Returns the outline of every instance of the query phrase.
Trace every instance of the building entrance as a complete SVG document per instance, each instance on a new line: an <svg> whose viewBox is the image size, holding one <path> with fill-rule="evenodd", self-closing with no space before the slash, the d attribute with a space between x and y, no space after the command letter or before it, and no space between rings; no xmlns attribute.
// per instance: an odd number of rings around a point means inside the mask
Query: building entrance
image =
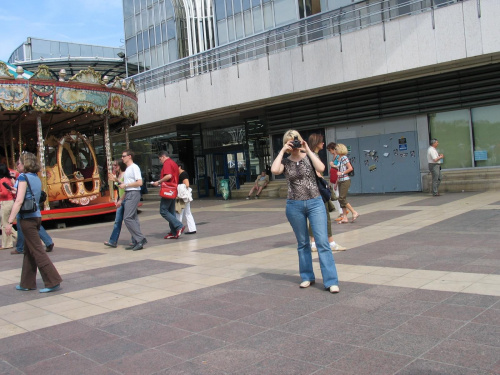
<svg viewBox="0 0 500 375"><path fill-rule="evenodd" d="M228 179L230 188L232 190L239 189L241 182L246 180L247 169L245 153L244 151L229 151L231 152L220 153L216 153L212 155L213 163L215 196L221 196L220 185L220 181L223 179Z"/></svg>
<svg viewBox="0 0 500 375"><path fill-rule="evenodd" d="M399 132L401 133L385 134L358 138L340 139L336 142L346 144L349 151L348 156L355 171L355 175L351 179L350 193L379 193L421 191L419 156L416 132Z"/></svg>

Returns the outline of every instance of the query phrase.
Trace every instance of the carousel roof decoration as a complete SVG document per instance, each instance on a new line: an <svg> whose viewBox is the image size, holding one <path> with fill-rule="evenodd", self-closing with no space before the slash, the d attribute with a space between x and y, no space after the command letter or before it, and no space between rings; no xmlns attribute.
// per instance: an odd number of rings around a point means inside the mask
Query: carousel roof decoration
<svg viewBox="0 0 500 375"><path fill-rule="evenodd" d="M5 63L0 61L0 125L11 124L23 113L22 122L23 134L28 135L35 132L35 116L30 114L38 112L51 116L41 120L44 125L50 125L52 130L57 133L62 133L75 128L80 132L90 134L95 128L96 123L102 122L102 115L108 115L110 130L116 130L126 125L132 125L137 121L138 115L137 92L133 80L126 80L116 77L113 82L109 84L109 77L102 77L91 67L80 71L72 77L66 77L65 69L59 70L59 78L55 77L46 65L40 65L33 75L28 78L23 77L22 67L17 67L17 78L13 75Z"/></svg>

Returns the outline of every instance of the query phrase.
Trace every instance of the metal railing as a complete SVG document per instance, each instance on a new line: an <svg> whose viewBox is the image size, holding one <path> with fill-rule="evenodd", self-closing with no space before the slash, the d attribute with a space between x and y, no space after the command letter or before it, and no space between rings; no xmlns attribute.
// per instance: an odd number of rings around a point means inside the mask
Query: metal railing
<svg viewBox="0 0 500 375"><path fill-rule="evenodd" d="M386 22L404 16L429 11L465 0L382 0L372 1L368 0L357 4L308 17L297 22L268 31L201 53L184 58L160 67L133 76L138 91L145 91L202 74L228 67L317 41L361 29L372 25Z"/></svg>

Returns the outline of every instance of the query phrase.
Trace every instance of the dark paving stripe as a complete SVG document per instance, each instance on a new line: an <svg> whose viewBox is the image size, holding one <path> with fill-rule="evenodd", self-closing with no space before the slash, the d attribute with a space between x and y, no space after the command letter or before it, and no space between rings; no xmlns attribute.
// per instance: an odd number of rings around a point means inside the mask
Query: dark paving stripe
<svg viewBox="0 0 500 375"><path fill-rule="evenodd" d="M81 272L76 272L63 276L63 280L62 287L65 292L71 292L80 290L124 281L185 268L192 266L190 265L153 260L142 260L134 262L107 267L103 267ZM25 292L16 291L14 287L15 284L0 286L0 306L22 302L33 299L44 298L44 294L41 294L35 291ZM37 286L41 288L43 284L40 279Z"/></svg>
<svg viewBox="0 0 500 375"><path fill-rule="evenodd" d="M479 192L466 192L462 193L444 193L443 195L435 197L428 194L425 199L419 201L406 204L401 206L438 206L450 203L458 200L463 199L469 198L475 195L480 194Z"/></svg>
<svg viewBox="0 0 500 375"><path fill-rule="evenodd" d="M422 370L448 374L471 374L475 371L494 372L500 353L498 318L493 306L500 306L500 297L484 296L345 282L341 284L341 294L333 295L323 290L321 281L307 289L299 289L299 277L264 273L148 303L0 340L0 372L7 373L51 374L56 373L80 374L147 373L178 374L333 374L352 373L359 374L418 373ZM144 260L137 268L151 268L155 265ZM492 312L476 323L470 321L479 318L486 312ZM131 268L121 270L128 273L135 271ZM29 350L30 356L18 355ZM452 311L452 304L461 311Z"/></svg>

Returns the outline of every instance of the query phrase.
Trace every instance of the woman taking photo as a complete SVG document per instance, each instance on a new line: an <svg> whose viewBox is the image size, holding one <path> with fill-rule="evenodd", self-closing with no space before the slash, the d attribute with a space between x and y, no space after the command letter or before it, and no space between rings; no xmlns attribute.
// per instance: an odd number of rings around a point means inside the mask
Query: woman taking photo
<svg viewBox="0 0 500 375"><path fill-rule="evenodd" d="M36 289L36 279L37 267L39 270L46 288L40 289L40 293L52 292L59 289L62 279L46 252L40 240L39 233L41 222L41 216L39 204L37 203L37 208L35 212L25 213L20 213L20 219L17 224L20 226L24 234L25 241L24 248L24 255L20 285L15 286L17 290L24 291L32 290ZM24 201L34 198L36 203L39 202L41 191L41 182L36 173L40 170L40 166L34 154L25 152L20 157L17 163L17 168L19 172L17 194L12 210L9 216L6 228L7 235L12 233L12 223L22 206Z"/></svg>
<svg viewBox="0 0 500 375"><path fill-rule="evenodd" d="M351 182L348 173L352 171L353 168L349 160L346 156L348 152L347 147L343 144L338 143L335 149L336 153L339 157L339 171L337 172L338 176L339 201L344 213L342 214L341 219L337 224L348 223L348 220L346 212L347 207L352 214L352 222L355 222L359 215L352 207L347 201L347 195Z"/></svg>
<svg viewBox="0 0 500 375"><path fill-rule="evenodd" d="M298 243L297 247L299 259L299 268L301 280L300 287L306 288L315 283L310 242L309 240L307 222L309 220L316 243L323 279L324 287L332 293L339 293L337 271L328 240L326 210L316 182L315 173L324 171L325 166L304 141L298 132L294 130L290 130L285 133L283 140L283 147L274 161L270 171L276 175L284 173L287 182L288 192L286 207L286 216L292 227ZM284 153L290 154L289 158L284 158Z"/></svg>
<svg viewBox="0 0 500 375"><path fill-rule="evenodd" d="M329 211L329 202L324 202L326 212L327 222L328 239L330 247L333 251L344 251L347 249L334 241L332 232L331 223L331 219ZM319 152L324 148L323 135L319 134L311 134L308 139L308 146L315 154L319 158ZM312 232L311 226L309 224L309 235L311 238L311 247L312 251L316 251L317 249ZM323 178L323 174L316 172L319 178Z"/></svg>

